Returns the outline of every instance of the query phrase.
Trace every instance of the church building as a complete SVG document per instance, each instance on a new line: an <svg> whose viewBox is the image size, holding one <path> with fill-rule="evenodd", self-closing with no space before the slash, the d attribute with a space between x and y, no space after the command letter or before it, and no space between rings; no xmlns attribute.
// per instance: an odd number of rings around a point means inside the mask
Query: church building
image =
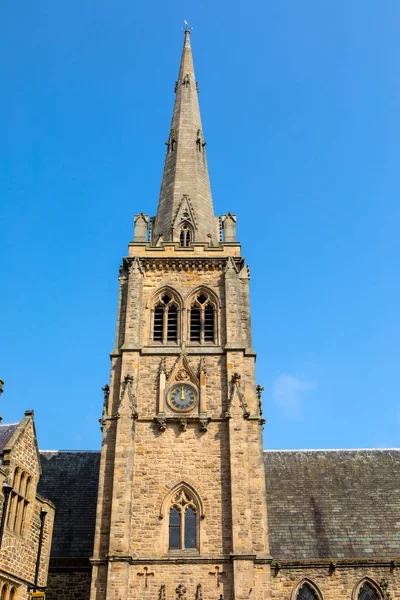
<svg viewBox="0 0 400 600"><path fill-rule="evenodd" d="M264 422L261 406L262 387L256 380L249 293L250 273L236 237L236 214L215 215L207 166L207 148L201 120L189 29L187 28L175 91L175 101L166 147L165 163L156 217L149 217L145 209L134 217L134 237L120 267L117 321L109 384L104 386L101 452L41 452L42 472L38 491L57 507L46 600L261 600L400 600L400 450L335 450L263 451L262 438Z"/></svg>

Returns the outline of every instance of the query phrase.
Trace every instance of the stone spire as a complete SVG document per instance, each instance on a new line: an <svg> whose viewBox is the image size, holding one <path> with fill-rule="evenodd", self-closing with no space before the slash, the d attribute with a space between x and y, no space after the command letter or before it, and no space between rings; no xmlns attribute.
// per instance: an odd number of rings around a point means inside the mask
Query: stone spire
<svg viewBox="0 0 400 600"><path fill-rule="evenodd" d="M152 228L152 241L155 245L159 240L180 242L185 245L190 242L210 242L216 245L219 241L219 231L218 220L214 214L205 149L206 145L203 136L198 97L190 40L190 30L186 29L178 80L175 87L176 95L169 137L166 143L167 149L157 213Z"/></svg>

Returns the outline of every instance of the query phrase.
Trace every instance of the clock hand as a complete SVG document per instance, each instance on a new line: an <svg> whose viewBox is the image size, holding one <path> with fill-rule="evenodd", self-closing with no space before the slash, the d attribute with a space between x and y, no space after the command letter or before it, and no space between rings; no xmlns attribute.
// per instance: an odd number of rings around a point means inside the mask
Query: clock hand
<svg viewBox="0 0 400 600"><path fill-rule="evenodd" d="M181 400L184 400L185 399L184 392L184 386L182 386L181 391Z"/></svg>

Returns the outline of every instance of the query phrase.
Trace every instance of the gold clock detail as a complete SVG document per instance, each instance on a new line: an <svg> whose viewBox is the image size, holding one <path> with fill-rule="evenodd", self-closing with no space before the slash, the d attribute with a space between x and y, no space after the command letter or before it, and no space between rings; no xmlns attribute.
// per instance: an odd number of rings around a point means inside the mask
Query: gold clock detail
<svg viewBox="0 0 400 600"><path fill-rule="evenodd" d="M168 400L170 405L172 409L183 411L187 411L193 408L196 403L197 399L197 391L191 386L183 383L173 387L170 391L168 395Z"/></svg>

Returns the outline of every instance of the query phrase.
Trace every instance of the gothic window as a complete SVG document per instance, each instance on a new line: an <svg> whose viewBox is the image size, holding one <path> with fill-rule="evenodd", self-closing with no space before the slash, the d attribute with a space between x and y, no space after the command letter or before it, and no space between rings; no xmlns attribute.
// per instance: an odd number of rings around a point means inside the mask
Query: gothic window
<svg viewBox="0 0 400 600"><path fill-rule="evenodd" d="M13 487L10 495L7 519L7 526L17 533L23 535L27 510L29 502L29 498L31 479L27 474L23 472L17 467L14 472Z"/></svg>
<svg viewBox="0 0 400 600"><path fill-rule="evenodd" d="M300 588L297 595L297 600L318 600L318 596L314 590L306 583L304 583Z"/></svg>
<svg viewBox="0 0 400 600"><path fill-rule="evenodd" d="M198 511L194 499L189 492L184 489L181 489L174 494L171 500L169 512L169 550L175 550L197 549L198 545Z"/></svg>
<svg viewBox="0 0 400 600"><path fill-rule="evenodd" d="M202 291L194 297L190 310L190 342L196 342L203 343L205 342L216 343L216 309L215 304L211 298L210 295Z"/></svg>
<svg viewBox="0 0 400 600"><path fill-rule="evenodd" d="M184 224L181 229L180 232L179 239L181 248L182 247L188 247L192 241L192 231L189 225L188 224Z"/></svg>
<svg viewBox="0 0 400 600"><path fill-rule="evenodd" d="M179 313L177 303L171 294L167 292L160 295L154 309L153 326L153 341L160 342L165 344L168 342L178 342Z"/></svg>
<svg viewBox="0 0 400 600"><path fill-rule="evenodd" d="M16 590L14 586L11 590L10 595L10 600L15 600L16 596Z"/></svg>
<svg viewBox="0 0 400 600"><path fill-rule="evenodd" d="M374 588L367 582L361 586L358 597L358 600L380 600L380 597Z"/></svg>
<svg viewBox="0 0 400 600"><path fill-rule="evenodd" d="M1 600L6 600L7 596L8 588L7 584L4 584L4 585L1 592Z"/></svg>

